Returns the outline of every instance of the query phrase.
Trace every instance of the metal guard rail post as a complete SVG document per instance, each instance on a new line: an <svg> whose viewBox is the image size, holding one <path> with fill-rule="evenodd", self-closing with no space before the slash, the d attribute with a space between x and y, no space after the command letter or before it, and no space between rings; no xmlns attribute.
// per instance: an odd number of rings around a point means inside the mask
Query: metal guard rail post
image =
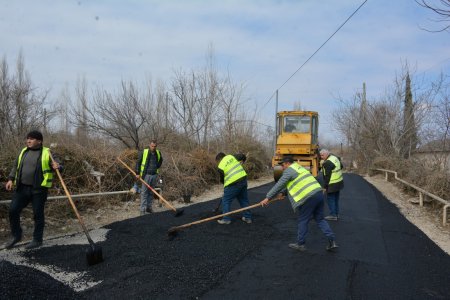
<svg viewBox="0 0 450 300"><path fill-rule="evenodd" d="M390 173L394 174L396 180L402 182L402 183L411 187L418 191L419 195L419 202L420 206L423 206L423 202L424 196L422 195L425 195L443 204L444 204L443 209L443 216L442 218L443 226L446 226L447 222L447 209L450 208L450 202L430 193L429 192L406 181L399 178L397 174L397 172L391 170L381 169L371 169L378 171L385 172L385 180L388 181L388 173Z"/></svg>

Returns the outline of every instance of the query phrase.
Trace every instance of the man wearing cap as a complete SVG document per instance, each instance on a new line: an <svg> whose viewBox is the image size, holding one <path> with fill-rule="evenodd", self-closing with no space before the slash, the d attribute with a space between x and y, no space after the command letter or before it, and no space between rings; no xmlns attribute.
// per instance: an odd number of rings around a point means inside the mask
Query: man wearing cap
<svg viewBox="0 0 450 300"><path fill-rule="evenodd" d="M247 186L247 174L241 164L246 160L245 154L227 155L221 152L216 155L216 162L218 165L218 170L220 177L220 182L224 184L224 193L222 199L222 210L224 214L229 212L231 207L231 203L235 197L239 202L241 209L249 206ZM242 221L248 224L252 224L252 216L250 211L246 210L242 217ZM226 225L231 224L231 220L228 215L217 221L219 224Z"/></svg>
<svg viewBox="0 0 450 300"><path fill-rule="evenodd" d="M262 206L268 205L269 200L273 198L281 192L287 194L293 209L298 212L298 227L297 242L288 245L290 248L301 251L307 250L305 245L309 222L313 217L318 226L327 238L328 242L326 250L330 251L339 248L335 242L335 236L324 217L323 209L324 205L322 189L321 186L308 170L299 165L292 157L288 156L283 158L281 164L283 168L283 173L281 177L278 181L267 194L265 199L260 202Z"/></svg>
<svg viewBox="0 0 450 300"><path fill-rule="evenodd" d="M135 169L137 179L141 178L149 185L153 188L155 188L157 184L159 175L159 171L163 162L163 158L159 149L157 149L157 140L151 140L148 148L147 148L140 152L139 157L137 161ZM147 213L152 213L153 192L143 183L141 191L141 196L140 215L144 215Z"/></svg>
<svg viewBox="0 0 450 300"><path fill-rule="evenodd" d="M9 218L11 230L12 240L6 244L5 248L10 249L22 239L22 229L20 223L20 215L23 209L31 202L34 216L34 226L33 239L26 247L26 249L32 249L42 246L44 228L45 224L44 209L48 191L52 184L53 176L53 169L61 168L59 163L51 160L49 148L43 146L43 137L41 132L35 130L29 132L26 137L26 147L21 150L10 172L6 186L6 190L11 191L15 185L15 189L9 212Z"/></svg>

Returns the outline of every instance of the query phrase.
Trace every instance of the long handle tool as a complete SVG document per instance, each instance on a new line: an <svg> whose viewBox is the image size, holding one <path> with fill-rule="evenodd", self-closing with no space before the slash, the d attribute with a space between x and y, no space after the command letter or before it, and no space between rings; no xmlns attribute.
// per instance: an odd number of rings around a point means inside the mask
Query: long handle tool
<svg viewBox="0 0 450 300"><path fill-rule="evenodd" d="M139 176L139 180L156 195L158 196L160 200L162 200L165 205L170 209L174 211L174 216L177 217L181 216L184 212L184 210L178 210L165 199L158 193L156 192L154 188L153 188L144 180L140 177ZM121 163L136 177L137 175L134 171L133 169L132 169L118 157L117 156L117 160Z"/></svg>
<svg viewBox="0 0 450 300"><path fill-rule="evenodd" d="M222 217L238 213L247 210L261 206L260 202L255 204L244 208L242 208L222 214L207 218L196 221L186 224L170 228L168 232L169 239L173 239L178 233L179 230L185 228L190 227L190 226L202 223L221 218ZM269 200L269 204L276 201L281 200L285 197L278 197L273 199Z"/></svg>
<svg viewBox="0 0 450 300"><path fill-rule="evenodd" d="M93 265L99 263L103 261L102 248L94 243L90 236L86 227L78 211L72 198L62 177L59 170L55 169L56 173L67 196L74 212L75 212L77 218L89 242L90 246L86 251L86 256L88 265ZM50 155L51 160L54 161L54 160L51 154Z"/></svg>

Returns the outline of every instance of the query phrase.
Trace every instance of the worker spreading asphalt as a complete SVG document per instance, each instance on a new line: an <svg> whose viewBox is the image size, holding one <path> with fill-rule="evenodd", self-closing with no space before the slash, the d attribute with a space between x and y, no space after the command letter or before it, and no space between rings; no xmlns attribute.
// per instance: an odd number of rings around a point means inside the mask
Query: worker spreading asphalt
<svg viewBox="0 0 450 300"><path fill-rule="evenodd" d="M0 260L0 299L220 299L448 299L450 295L449 275L450 269L450 257L400 214L398 210L377 190L358 175L344 174L345 188L341 193L341 217L339 222L329 222L336 234L339 251L332 253L325 251L326 241L314 222L310 223L306 253L288 248L288 244L296 241L296 218L287 200L276 202L268 207L253 209L254 224L245 224L237 214L230 225L220 225L213 221L185 228L171 241L166 234L169 228L212 216L219 199L187 207L183 216L176 219L170 211L152 214L111 224L105 228L109 230L104 241L98 243L103 249L104 262L91 266L87 265L85 252L87 245L72 244L39 248L33 251L21 252L30 265L51 267L50 270L58 270L58 275L27 266L11 264L8 260ZM249 190L250 205L260 202L273 183ZM61 274L75 275L75 279L62 283ZM239 208L235 202L233 209Z"/></svg>

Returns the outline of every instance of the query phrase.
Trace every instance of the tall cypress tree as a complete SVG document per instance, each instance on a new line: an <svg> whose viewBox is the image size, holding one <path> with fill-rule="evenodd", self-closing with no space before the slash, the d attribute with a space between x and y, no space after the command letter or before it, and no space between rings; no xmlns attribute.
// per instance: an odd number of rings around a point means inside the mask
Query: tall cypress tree
<svg viewBox="0 0 450 300"><path fill-rule="evenodd" d="M403 123L403 135L404 139L402 153L405 158L409 158L410 154L412 150L416 149L418 141L417 136L417 128L414 115L414 106L411 88L411 80L408 72L406 75L405 92L404 106Z"/></svg>

